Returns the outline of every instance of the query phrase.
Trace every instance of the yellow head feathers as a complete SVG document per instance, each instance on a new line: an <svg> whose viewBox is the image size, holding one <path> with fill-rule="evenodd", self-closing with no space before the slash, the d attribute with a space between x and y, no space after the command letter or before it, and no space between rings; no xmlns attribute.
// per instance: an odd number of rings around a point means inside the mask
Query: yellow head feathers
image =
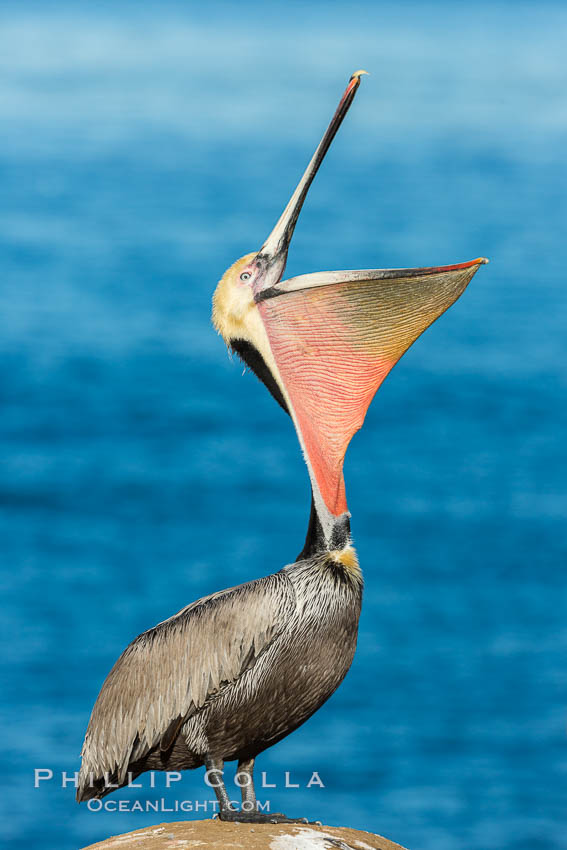
<svg viewBox="0 0 567 850"><path fill-rule="evenodd" d="M217 332L221 335L228 347L231 339L249 339L249 330L247 319L252 311L257 312L251 287L240 281L240 274L256 254L252 253L237 260L225 273L218 284L213 296L212 322Z"/></svg>

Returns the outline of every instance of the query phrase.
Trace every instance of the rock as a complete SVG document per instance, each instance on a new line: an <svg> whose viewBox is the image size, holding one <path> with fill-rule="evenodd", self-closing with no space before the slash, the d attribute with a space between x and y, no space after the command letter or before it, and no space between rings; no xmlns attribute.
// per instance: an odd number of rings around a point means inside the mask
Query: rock
<svg viewBox="0 0 567 850"><path fill-rule="evenodd" d="M252 828L249 824L227 823L212 820L190 821L163 824L112 837L83 849L88 850L157 850L177 850L193 848L220 848L230 848L246 850L405 850L401 846L377 835L348 828L297 824L255 824Z"/></svg>

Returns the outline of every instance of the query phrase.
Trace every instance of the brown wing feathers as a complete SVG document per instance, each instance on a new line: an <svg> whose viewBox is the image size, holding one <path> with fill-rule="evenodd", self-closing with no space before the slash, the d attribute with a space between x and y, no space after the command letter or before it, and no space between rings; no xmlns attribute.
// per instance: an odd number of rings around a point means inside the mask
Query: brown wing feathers
<svg viewBox="0 0 567 850"><path fill-rule="evenodd" d="M92 773L95 779L116 773L119 783L124 783L130 762L141 758L158 745L164 753L171 748L185 721L205 705L209 697L236 680L252 666L283 629L294 607L294 595L288 578L281 572L197 601L174 616L136 638L118 659L105 682L94 707L83 747L79 789L87 784Z"/></svg>

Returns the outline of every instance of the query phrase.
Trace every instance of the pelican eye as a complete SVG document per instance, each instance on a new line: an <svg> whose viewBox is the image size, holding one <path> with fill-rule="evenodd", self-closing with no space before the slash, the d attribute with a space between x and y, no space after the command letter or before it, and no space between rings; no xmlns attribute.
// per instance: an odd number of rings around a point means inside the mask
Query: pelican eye
<svg viewBox="0 0 567 850"><path fill-rule="evenodd" d="M243 281L248 281L251 277L252 276L250 272L244 272L240 275L240 279Z"/></svg>

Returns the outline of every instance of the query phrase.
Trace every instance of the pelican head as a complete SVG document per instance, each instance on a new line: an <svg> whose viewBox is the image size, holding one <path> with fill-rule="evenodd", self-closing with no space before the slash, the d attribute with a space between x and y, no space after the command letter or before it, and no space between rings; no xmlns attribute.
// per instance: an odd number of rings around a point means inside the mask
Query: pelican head
<svg viewBox="0 0 567 850"><path fill-rule="evenodd" d="M448 266L411 269L373 269L319 272L282 280L292 235L307 192L328 149L353 100L365 70L353 73L332 119L305 172L279 220L259 251L241 257L225 272L213 296L213 324L226 343L254 371L293 420L310 475L314 505L310 526L314 523L320 547L332 551L349 543L349 519L343 474L344 455L354 433L361 427L369 404L384 378L417 337L460 296L485 258Z"/></svg>

